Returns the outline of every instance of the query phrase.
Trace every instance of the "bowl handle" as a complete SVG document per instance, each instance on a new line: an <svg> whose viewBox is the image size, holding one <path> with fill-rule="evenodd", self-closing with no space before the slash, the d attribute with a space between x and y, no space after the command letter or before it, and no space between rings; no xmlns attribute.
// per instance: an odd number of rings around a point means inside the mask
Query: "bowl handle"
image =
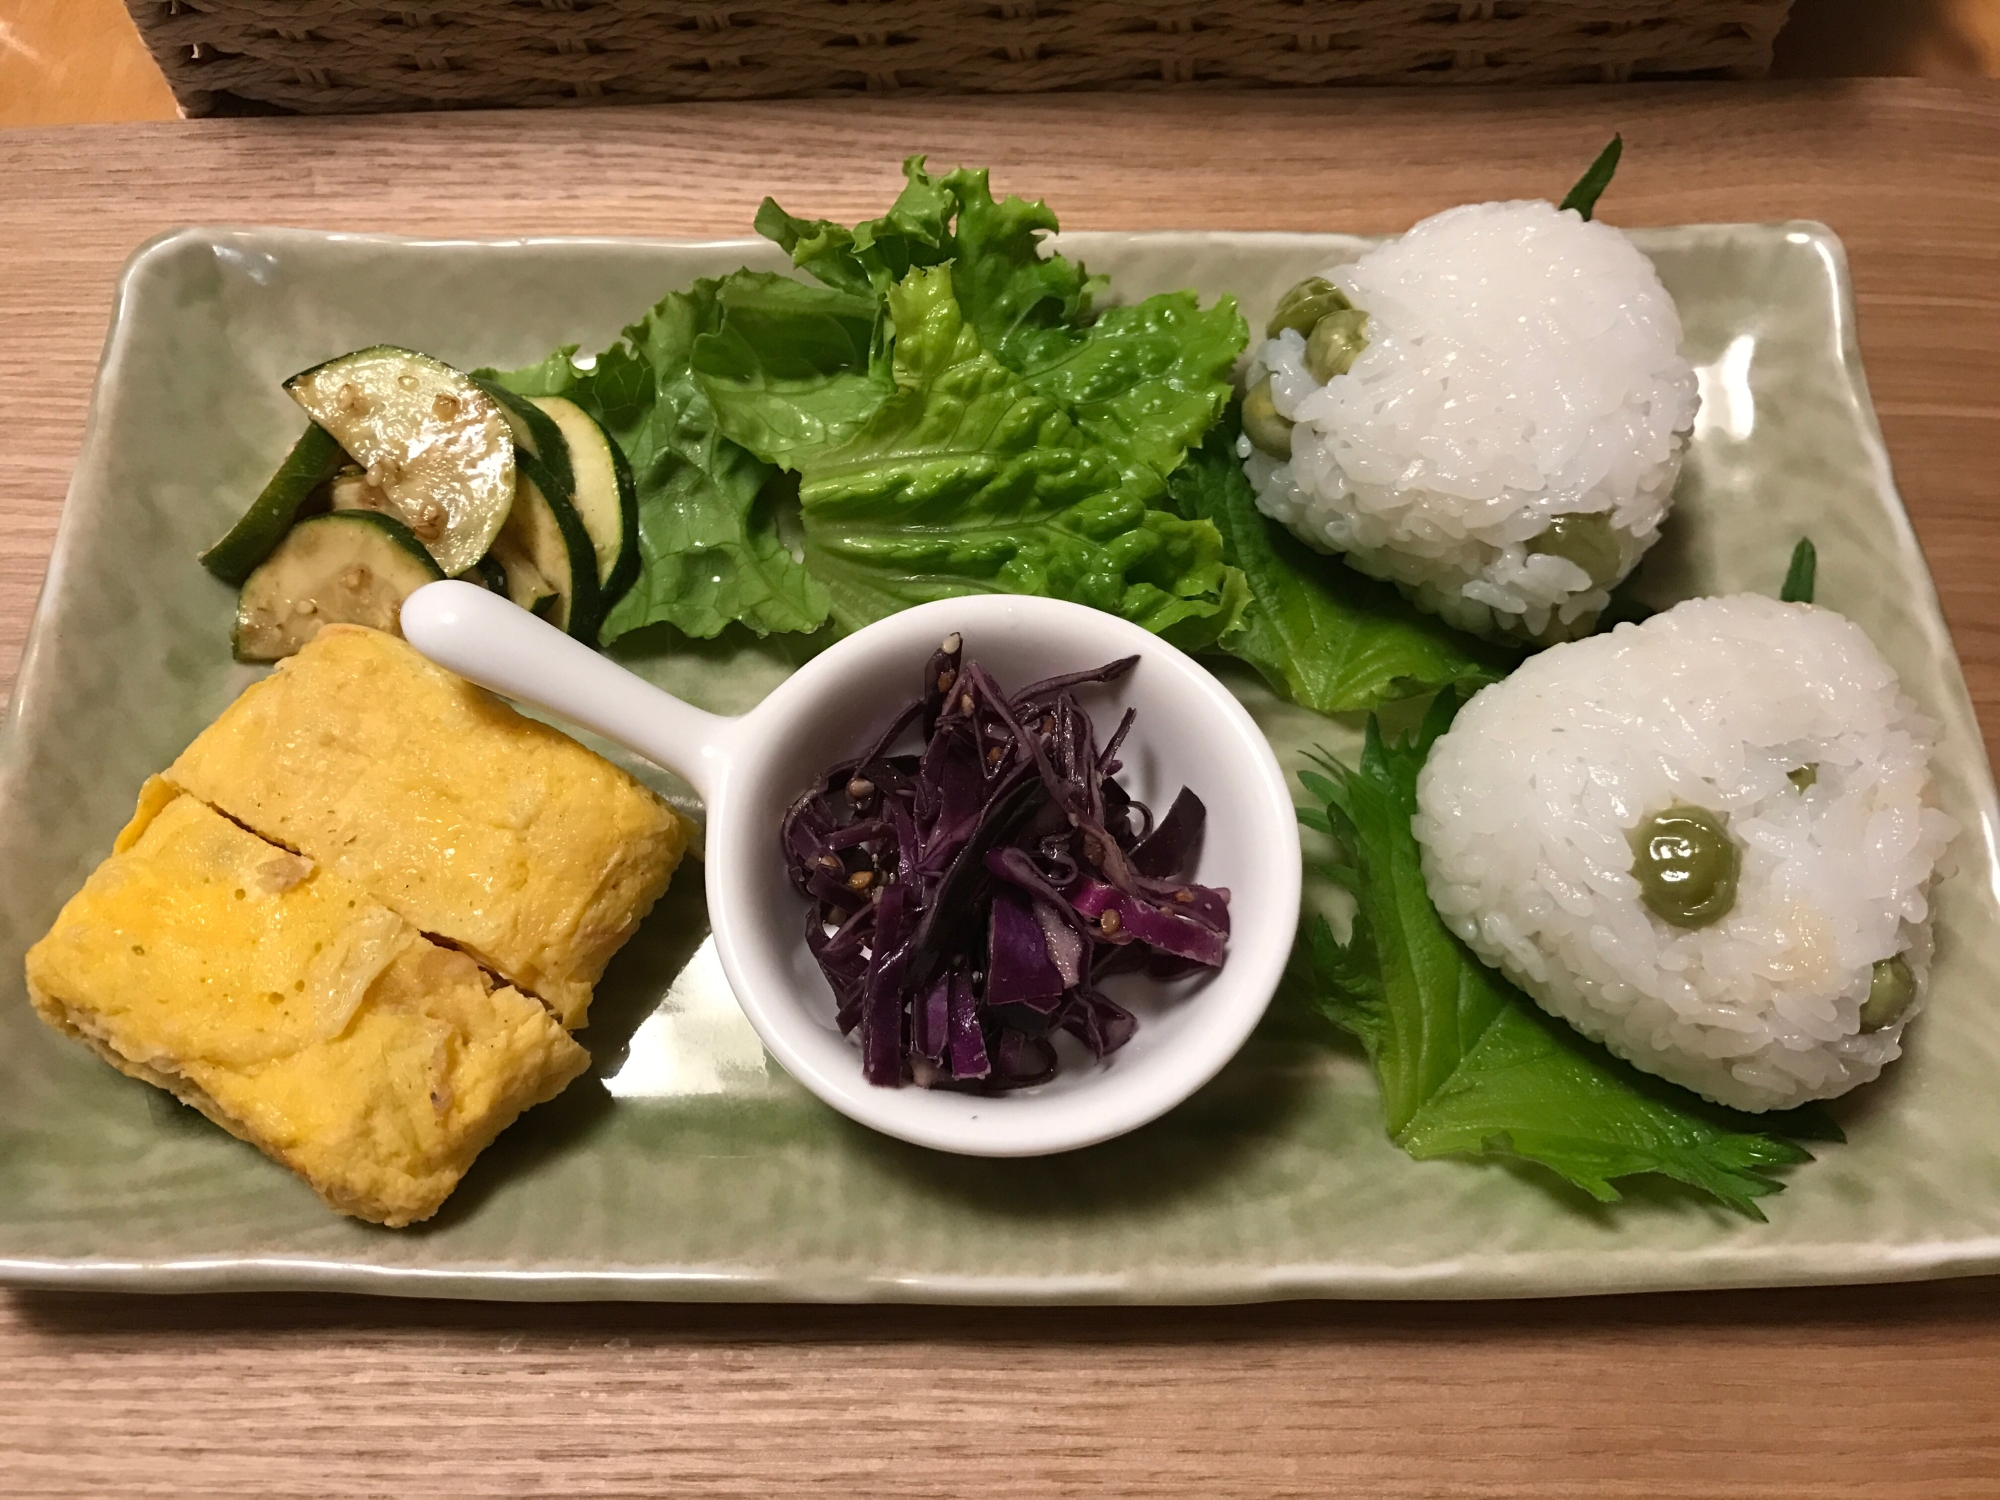
<svg viewBox="0 0 2000 1500"><path fill-rule="evenodd" d="M424 585L405 600L400 614L403 635L418 651L441 666L502 695L535 706L602 735L687 780L707 803L731 757L740 720L711 714L675 698L499 595L467 582L450 580Z"/></svg>

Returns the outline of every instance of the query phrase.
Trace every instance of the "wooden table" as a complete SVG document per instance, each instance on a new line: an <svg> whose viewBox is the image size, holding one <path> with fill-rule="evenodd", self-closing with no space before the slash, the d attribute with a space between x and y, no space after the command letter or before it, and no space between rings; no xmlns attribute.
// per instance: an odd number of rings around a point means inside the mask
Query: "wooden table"
<svg viewBox="0 0 2000 1500"><path fill-rule="evenodd" d="M1278 1496L1959 1496L2000 1493L2000 1316L1993 1282L1906 1287L1490 1305L1287 1305L1249 1309L1111 1311L480 1306L304 1297L164 1300L15 1295L0 1301L0 1491L12 1496L727 1494ZM1929 554L1991 745L2000 723L2000 89L1880 81L1838 85L1689 87L1490 96L1147 97L749 105L615 113L124 126L0 134L0 655L9 681L76 451L118 264L137 242L170 224L228 222L456 233L741 234L764 191L796 209L850 219L879 210L905 151L994 167L998 186L1048 196L1070 226L1392 230L1456 200L1559 193L1616 126L1630 147L1607 212L1623 224L1814 216L1841 232L1852 256L1866 360L1901 485Z"/></svg>

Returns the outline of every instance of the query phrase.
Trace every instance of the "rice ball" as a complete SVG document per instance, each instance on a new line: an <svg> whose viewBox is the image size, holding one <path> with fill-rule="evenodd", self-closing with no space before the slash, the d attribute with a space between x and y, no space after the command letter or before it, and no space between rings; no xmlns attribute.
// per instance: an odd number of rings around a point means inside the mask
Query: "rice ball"
<svg viewBox="0 0 2000 1500"><path fill-rule="evenodd" d="M1831 610L1749 595L1688 601L1643 623L1545 651L1470 700L1432 750L1418 780L1415 830L1429 894L1449 928L1550 1012L1637 1066L1727 1106L1762 1112L1835 1096L1877 1077L1924 1001L1932 950L1928 885L1958 825L1927 802L1929 757L1937 729L1902 692L1895 673L1859 627Z"/></svg>
<svg viewBox="0 0 2000 1500"><path fill-rule="evenodd" d="M1311 545L1396 584L1416 603L1462 629L1547 643L1589 633L1613 586L1635 568L1666 518L1698 404L1696 375L1681 353L1679 315L1650 261L1617 229L1538 201L1468 205L1441 213L1318 280L1332 298L1297 288L1250 359L1241 455L1263 511Z"/></svg>

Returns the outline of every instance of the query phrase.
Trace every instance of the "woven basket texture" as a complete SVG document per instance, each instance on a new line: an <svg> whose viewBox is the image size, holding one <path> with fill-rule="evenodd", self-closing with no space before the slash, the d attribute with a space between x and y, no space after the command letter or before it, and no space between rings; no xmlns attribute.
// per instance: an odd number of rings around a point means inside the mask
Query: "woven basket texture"
<svg viewBox="0 0 2000 1500"><path fill-rule="evenodd" d="M1762 75L1792 0L1125 0L651 0L126 0L138 25L188 113L257 110L323 112L780 97L857 91L1010 92L1191 86L1249 88L1348 84L1597 82L1680 76Z"/></svg>

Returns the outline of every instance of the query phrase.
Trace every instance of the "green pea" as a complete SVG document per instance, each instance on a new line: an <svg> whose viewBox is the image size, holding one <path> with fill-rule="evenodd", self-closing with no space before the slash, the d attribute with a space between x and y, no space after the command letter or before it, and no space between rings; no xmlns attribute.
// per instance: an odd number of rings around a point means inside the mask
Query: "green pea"
<svg viewBox="0 0 2000 1500"><path fill-rule="evenodd" d="M1308 336L1304 359L1306 367L1316 381L1323 384L1348 371L1366 347L1365 328L1368 315L1358 310L1349 309L1329 313L1319 319Z"/></svg>
<svg viewBox="0 0 2000 1500"><path fill-rule="evenodd" d="M1617 579L1621 561L1619 545L1608 512L1563 514L1555 517L1543 531L1527 543L1528 553L1558 556L1581 568L1595 586L1606 587Z"/></svg>
<svg viewBox="0 0 2000 1500"><path fill-rule="evenodd" d="M1916 997L1915 979L1906 962L1899 956L1874 963L1869 993L1860 1010L1860 1031L1865 1032L1879 1031L1893 1024L1902 1017Z"/></svg>
<svg viewBox="0 0 2000 1500"><path fill-rule="evenodd" d="M1670 925L1694 930L1711 924L1730 912L1735 900L1741 864L1741 853L1728 834L1723 817L1705 808L1678 804L1644 819L1630 835L1635 855L1633 869L1646 907Z"/></svg>
<svg viewBox="0 0 2000 1500"><path fill-rule="evenodd" d="M1787 777L1797 790L1803 793L1816 785L1818 772L1817 764L1809 764L1787 772Z"/></svg>
<svg viewBox="0 0 2000 1500"><path fill-rule="evenodd" d="M1267 337L1275 338L1285 329L1290 328L1309 336L1316 324L1328 313L1349 310L1353 305L1341 291L1323 278L1315 276L1298 283L1281 298L1267 326Z"/></svg>
<svg viewBox="0 0 2000 1500"><path fill-rule="evenodd" d="M1276 411L1272 394L1272 380L1268 377L1246 391L1241 410L1243 431L1255 447L1269 455L1281 459L1289 459L1291 455L1291 434L1294 424Z"/></svg>

